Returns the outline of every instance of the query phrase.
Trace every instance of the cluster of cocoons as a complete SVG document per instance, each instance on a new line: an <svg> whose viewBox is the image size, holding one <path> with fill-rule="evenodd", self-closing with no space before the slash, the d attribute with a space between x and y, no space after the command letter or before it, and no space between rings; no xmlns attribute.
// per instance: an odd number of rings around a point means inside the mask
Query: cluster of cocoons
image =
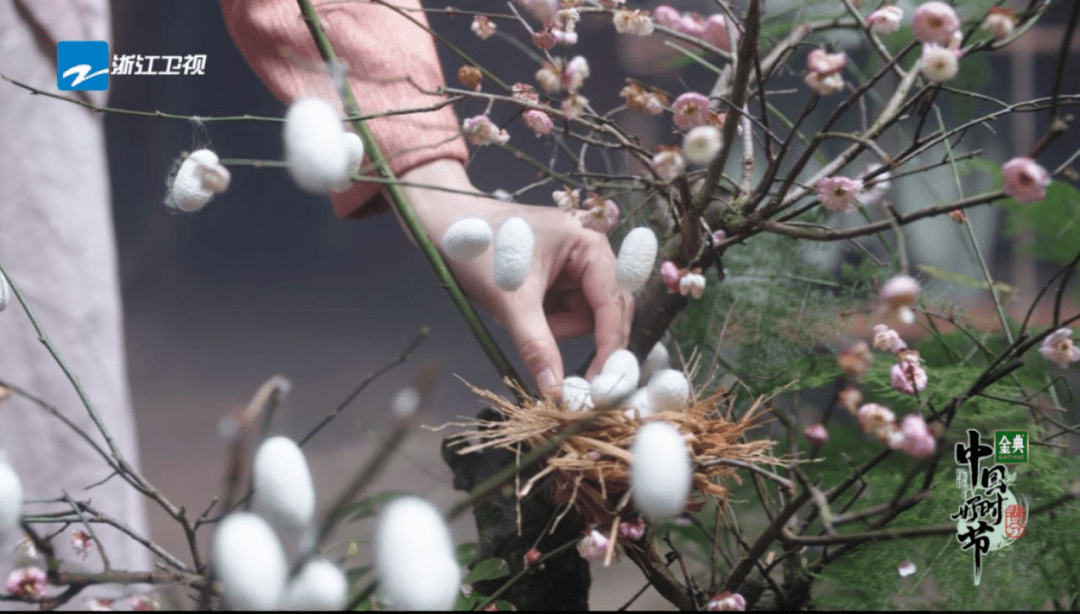
<svg viewBox="0 0 1080 614"><path fill-rule="evenodd" d="M19 524L23 499L23 493L20 479L13 469L7 462L4 452L0 449L0 544L8 537L13 534Z"/></svg>
<svg viewBox="0 0 1080 614"><path fill-rule="evenodd" d="M659 412L687 410L692 395L689 382L682 372L670 368L668 351L658 342L640 366L631 351L625 349L614 352L605 362L601 372L590 382L574 375L564 378L562 393L563 404L570 411L587 411L620 407L630 418L645 418Z"/></svg>
<svg viewBox="0 0 1080 614"><path fill-rule="evenodd" d="M406 496L394 500L386 505L379 515L375 539L376 568L382 593L396 608L403 610L450 610L460 592L461 572L456 560L449 530L438 510L425 500L416 497Z"/></svg>
<svg viewBox="0 0 1080 614"><path fill-rule="evenodd" d="M220 163L217 155L209 149L200 149L190 154L184 159L176 173L165 201L166 205L172 208L186 212L195 212L204 207L212 198L215 193L222 193L227 190L231 177L229 171Z"/></svg>
<svg viewBox="0 0 1080 614"><path fill-rule="evenodd" d="M616 263L616 275L619 286L624 290L631 293L636 292L645 286L654 266L658 250L658 241L653 231L646 227L639 227L630 231L621 244Z"/></svg>
<svg viewBox="0 0 1080 614"><path fill-rule="evenodd" d="M534 246L534 235L528 223L522 217L515 217L507 220L501 224L494 238L493 277L497 286L504 291L513 292L524 284L532 265Z"/></svg>
<svg viewBox="0 0 1080 614"><path fill-rule="evenodd" d="M350 146L351 139L347 138L338 111L325 101L315 98L302 98L292 104L286 114L283 132L285 159L289 173L297 185L306 191L324 195L347 186L351 164L351 150L355 151L355 142ZM364 155L361 144L360 159Z"/></svg>
<svg viewBox="0 0 1080 614"><path fill-rule="evenodd" d="M294 442L284 436L266 439L257 451L253 463L252 512L233 512L222 521L213 537L213 559L215 572L220 580L225 603L232 609L263 610L279 609L302 610L334 610L342 608L347 597L348 583L339 568L318 558L308 561L290 582L288 576L290 553L304 550L314 516L316 501L311 475L304 455Z"/></svg>
<svg viewBox="0 0 1080 614"><path fill-rule="evenodd" d="M442 239L442 247L444 252L449 258L461 262L473 260L483 254L491 244L493 239L493 232L490 226L485 220L478 218L468 218L456 221L445 232Z"/></svg>
<svg viewBox="0 0 1080 614"><path fill-rule="evenodd" d="M631 470L631 497L636 508L650 520L654 521L674 516L682 511L690 493L692 481L692 462L685 440L676 428L665 422L652 422L640 427L631 448L633 459Z"/></svg>

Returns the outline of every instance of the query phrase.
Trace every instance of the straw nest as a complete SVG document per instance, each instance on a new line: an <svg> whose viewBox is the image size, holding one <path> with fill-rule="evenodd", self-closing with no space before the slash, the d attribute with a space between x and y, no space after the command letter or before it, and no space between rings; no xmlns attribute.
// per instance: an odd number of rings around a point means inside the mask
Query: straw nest
<svg viewBox="0 0 1080 614"><path fill-rule="evenodd" d="M722 398L719 394L692 404L686 411L657 413L643 419L628 416L623 408L584 412L567 411L550 399L528 399L519 405L492 392L469 385L471 390L491 403L503 416L502 422L474 419L453 425L472 429L450 436L451 441L474 442L458 450L460 455L498 446L516 453L521 445L533 450L547 443L568 428L578 425L580 430L563 441L545 460L542 469L519 488L518 497L524 497L540 479L551 476L556 504L569 503L589 523L607 526L621 516L627 518L625 495L630 486L631 445L640 426L653 421L668 421L684 435L691 452L694 469L689 510L700 510L709 496L722 503L729 492L720 481L731 477L741 484L736 465L750 463L776 464L780 461L768 454L775 442L765 440L745 442L740 440L745 431L759 424L766 399L758 398L744 415L734 422L721 415L731 416L734 398L722 412Z"/></svg>

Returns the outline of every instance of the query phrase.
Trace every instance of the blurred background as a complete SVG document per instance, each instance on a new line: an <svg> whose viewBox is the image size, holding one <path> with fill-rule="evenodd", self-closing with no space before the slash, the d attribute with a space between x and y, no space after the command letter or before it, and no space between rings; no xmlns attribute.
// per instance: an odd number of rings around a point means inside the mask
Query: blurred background
<svg viewBox="0 0 1080 614"><path fill-rule="evenodd" d="M270 375L284 374L294 386L275 430L295 438L306 433L371 371L396 358L423 325L432 331L411 360L378 380L307 448L320 496L328 500L367 459L389 422L389 401L394 392L411 382L421 362L436 361L444 367L425 421L433 426L477 411L481 405L458 378L501 393L501 383L422 257L405 237L392 215L347 222L334 217L328 200L300 192L282 169L232 168L232 187L197 215L177 215L163 205L167 174L182 152L210 146L223 158L282 159L280 124L259 122L200 123L108 114L106 122L126 321L128 361L145 474L177 503L201 511L220 490L225 454L219 427L220 418L244 405ZM282 117L284 110L247 66L227 34L217 2L145 2L114 0L113 54L206 54L205 76L114 76L109 106L199 116L249 114ZM712 80L697 66L675 76L658 41L618 36L605 20L585 20L579 27L582 42L570 52L587 56L593 71L583 91L597 110L620 105L617 94L629 73L676 94ZM988 56L983 93L1008 101L1048 95L1066 11L1056 9L1045 23L1005 51ZM431 498L444 508L457 497L437 450L442 435L421 431L399 454L376 489L404 490ZM998 211L984 206L971 214L997 278L1021 288L1021 305L1048 273L1018 249L1026 237L1003 241ZM535 67L498 38L482 42L470 33L471 18L433 13L432 26L505 80L532 82ZM954 223L944 218L920 223L907 232L912 259L976 277L980 276ZM971 136L968 145L987 147L986 156L998 163L1027 151L1045 130L1046 113L1018 115ZM481 190L514 189L536 179L535 170L490 147L475 154L469 174ZM637 571L623 562L629 581L595 565L593 608L618 607L642 584ZM890 197L903 210L953 197L926 183L896 181ZM164 516L150 509L154 538L173 553L185 551L182 535ZM509 127L514 145L545 161L552 147L515 123ZM650 145L676 141L666 124L637 119L632 127ZM568 372L585 362L592 344L583 340L564 346ZM798 53L778 87L798 88L805 54ZM810 3L770 0L767 10L814 12ZM461 60L440 46L444 71L452 85ZM1046 167L1065 158L1067 135L1045 153ZM805 89L776 99L784 110L802 107ZM456 524L459 542L476 538L470 516ZM525 201L547 204L556 184L531 192ZM709 2L672 2L680 10L714 11ZM484 112L481 102L458 108L459 118ZM1074 63L1063 92L1080 91ZM505 351L514 354L507 336L487 319ZM504 12L505 2L459 3ZM969 191L993 188L991 179L975 177ZM645 596L634 607L655 607L665 603ZM496 106L494 119L509 120L511 111ZM519 36L521 27L503 22L500 29ZM959 299L975 292L949 287ZM432 9L450 4L440 0L424 3ZM901 2L909 21L914 4ZM652 8L653 4L631 3L632 8Z"/></svg>

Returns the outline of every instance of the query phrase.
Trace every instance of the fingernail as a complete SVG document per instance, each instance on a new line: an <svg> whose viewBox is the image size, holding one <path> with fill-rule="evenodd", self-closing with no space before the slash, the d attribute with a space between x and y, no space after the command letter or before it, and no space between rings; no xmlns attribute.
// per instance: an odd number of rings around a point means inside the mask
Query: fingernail
<svg viewBox="0 0 1080 614"><path fill-rule="evenodd" d="M558 383L555 377L552 369L548 368L539 374L537 378L537 383L539 388L542 393L551 394L555 394L558 390Z"/></svg>

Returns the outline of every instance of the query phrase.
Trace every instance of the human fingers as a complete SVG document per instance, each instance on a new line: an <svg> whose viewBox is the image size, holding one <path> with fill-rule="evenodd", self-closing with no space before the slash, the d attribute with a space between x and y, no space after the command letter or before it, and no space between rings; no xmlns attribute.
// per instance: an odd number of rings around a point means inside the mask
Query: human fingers
<svg viewBox="0 0 1080 614"><path fill-rule="evenodd" d="M539 298L532 300L522 297L502 311L502 321L522 358L542 393L557 394L561 387L563 376L563 366L560 352Z"/></svg>

